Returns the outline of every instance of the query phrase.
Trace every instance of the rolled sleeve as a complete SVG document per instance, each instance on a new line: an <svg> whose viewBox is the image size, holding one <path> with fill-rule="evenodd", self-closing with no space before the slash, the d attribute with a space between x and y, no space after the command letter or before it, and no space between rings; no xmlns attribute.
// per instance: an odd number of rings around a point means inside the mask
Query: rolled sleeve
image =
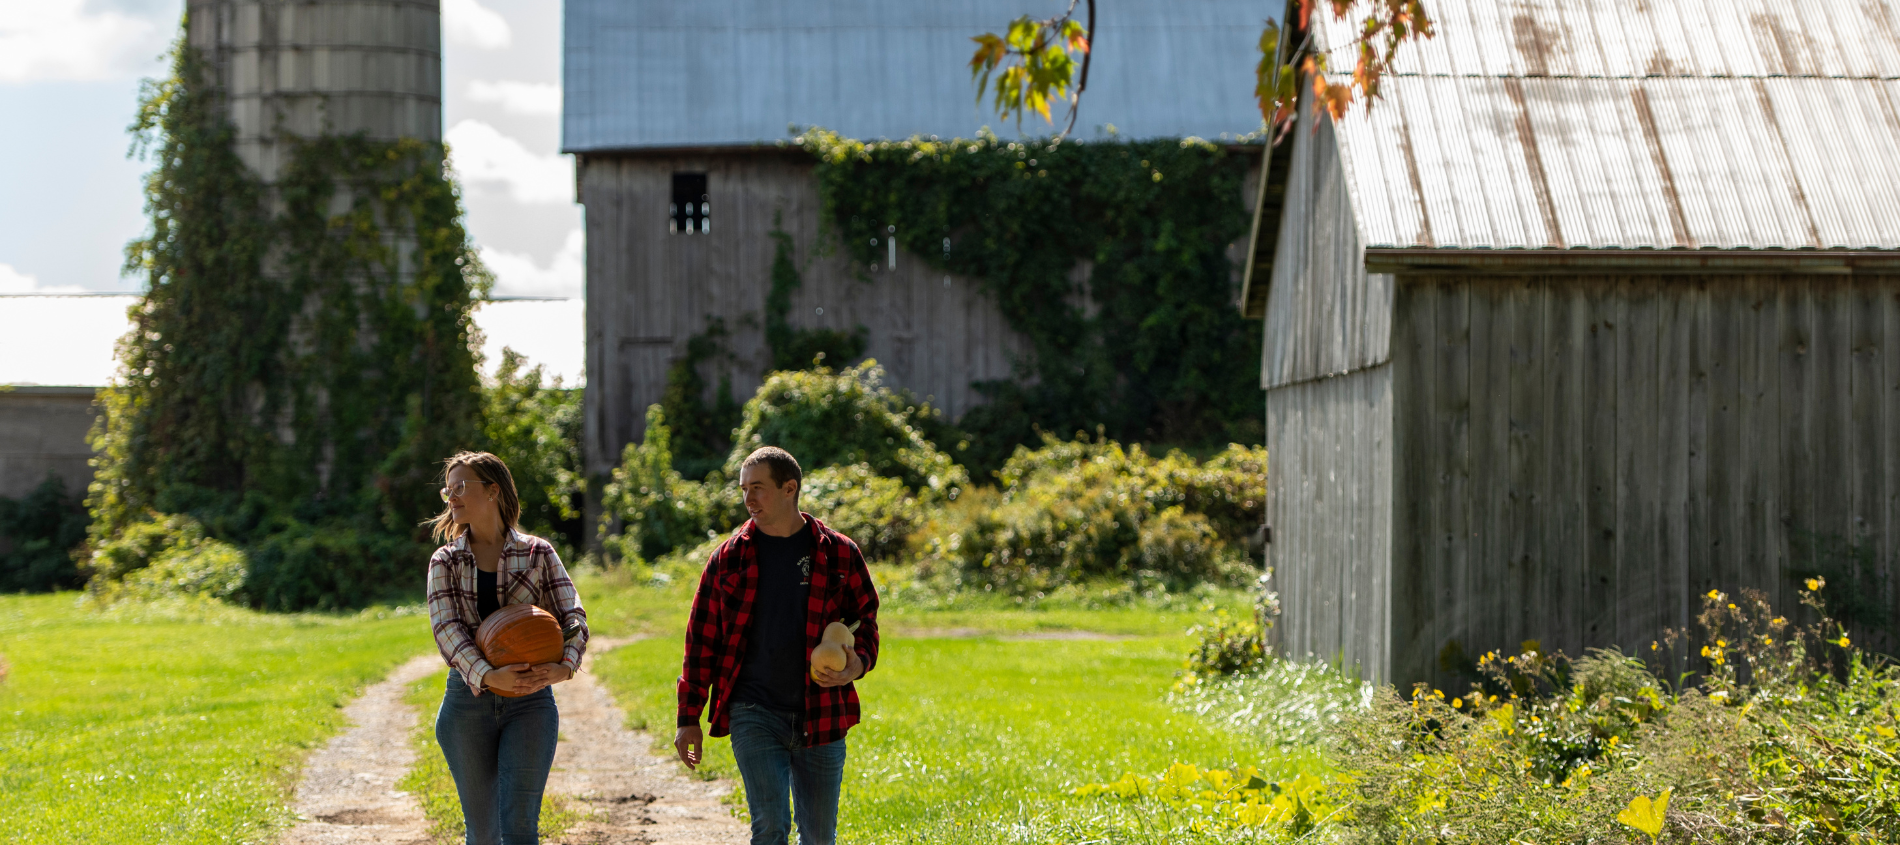
<svg viewBox="0 0 1900 845"><path fill-rule="evenodd" d="M590 636L587 621L587 614L579 598L577 590L568 572L551 545L543 543L538 551L543 560L537 561L544 580L542 594L556 609L563 627L576 618L581 624L581 631L574 641L564 646L561 664L578 673Z"/></svg>
<svg viewBox="0 0 1900 845"><path fill-rule="evenodd" d="M450 554L447 550L439 550L429 564L427 603L434 640L448 665L458 670L473 694L480 695L486 674L494 668L483 656L468 626L455 606L460 586L455 583L455 573Z"/></svg>

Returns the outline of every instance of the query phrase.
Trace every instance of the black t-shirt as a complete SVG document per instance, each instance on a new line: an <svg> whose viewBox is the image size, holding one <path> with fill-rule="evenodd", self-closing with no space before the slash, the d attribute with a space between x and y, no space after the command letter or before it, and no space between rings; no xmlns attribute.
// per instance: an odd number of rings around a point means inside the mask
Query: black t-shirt
<svg viewBox="0 0 1900 845"><path fill-rule="evenodd" d="M753 532L759 575L758 589L747 631L747 643L731 700L752 703L783 711L803 713L807 678L806 627L809 582L814 540L809 523L791 537L773 537L761 531Z"/></svg>
<svg viewBox="0 0 1900 845"><path fill-rule="evenodd" d="M477 579L478 611L479 620L485 620L490 615L500 609L500 603L497 584L497 573L478 570Z"/></svg>

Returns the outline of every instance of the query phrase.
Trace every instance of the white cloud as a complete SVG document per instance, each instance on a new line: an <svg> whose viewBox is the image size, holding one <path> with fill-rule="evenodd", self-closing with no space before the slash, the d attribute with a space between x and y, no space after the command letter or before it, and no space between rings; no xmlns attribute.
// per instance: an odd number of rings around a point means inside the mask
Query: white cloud
<svg viewBox="0 0 1900 845"><path fill-rule="evenodd" d="M562 108L562 90L559 85L513 81L493 81L475 80L468 83L467 96L472 101L500 104L508 113L535 116L559 116Z"/></svg>
<svg viewBox="0 0 1900 845"><path fill-rule="evenodd" d="M585 320L583 301L576 299L553 301L508 301L484 303L475 313L474 318L483 335L484 371L491 373L498 369L504 346L526 356L529 367L540 365L544 367L544 378L561 377L569 388L583 385Z"/></svg>
<svg viewBox="0 0 1900 845"><path fill-rule="evenodd" d="M454 171L466 183L500 183L506 186L511 197L522 203L573 202L574 176L572 159L559 154L542 155L530 151L519 142L481 121L466 119L457 123L444 136L450 147Z"/></svg>
<svg viewBox="0 0 1900 845"><path fill-rule="evenodd" d="M97 80L155 70L149 66L154 56L161 52L172 29L158 20L138 17L114 10L86 11L84 0L34 0L7 4L5 13L0 15L0 83L25 83L61 80Z"/></svg>
<svg viewBox="0 0 1900 845"><path fill-rule="evenodd" d="M65 292L77 292L81 289L74 286L60 286L42 285L35 276L20 271L6 263L0 263L0 293L9 294L19 294Z"/></svg>
<svg viewBox="0 0 1900 845"><path fill-rule="evenodd" d="M531 255L507 252L486 247L479 249L482 262L494 274L496 281L493 296L552 296L577 298L582 295L584 276L584 239L582 231L575 229L568 234L562 247L545 267L539 265Z"/></svg>
<svg viewBox="0 0 1900 845"><path fill-rule="evenodd" d="M512 31L506 19L498 13L481 5L479 0L442 0L440 7L443 27L448 38L452 43L464 44L485 49L507 48L512 43Z"/></svg>

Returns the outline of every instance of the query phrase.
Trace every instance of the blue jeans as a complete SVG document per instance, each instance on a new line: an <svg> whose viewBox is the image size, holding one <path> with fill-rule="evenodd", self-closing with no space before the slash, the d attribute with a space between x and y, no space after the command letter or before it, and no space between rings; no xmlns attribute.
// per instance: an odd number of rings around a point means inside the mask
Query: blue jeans
<svg viewBox="0 0 1900 845"><path fill-rule="evenodd" d="M538 845L538 818L542 796L555 753L560 720L551 688L518 698L507 698L488 692L473 696L457 670L451 669L435 726L435 736L453 776L465 817L467 845Z"/></svg>
<svg viewBox="0 0 1900 845"><path fill-rule="evenodd" d="M743 702L733 702L729 716L732 750L742 777L751 819L752 845L786 845L792 828L792 805L796 806L800 845L833 845L836 838L837 818L846 752L845 739L810 748L804 747L798 715Z"/></svg>

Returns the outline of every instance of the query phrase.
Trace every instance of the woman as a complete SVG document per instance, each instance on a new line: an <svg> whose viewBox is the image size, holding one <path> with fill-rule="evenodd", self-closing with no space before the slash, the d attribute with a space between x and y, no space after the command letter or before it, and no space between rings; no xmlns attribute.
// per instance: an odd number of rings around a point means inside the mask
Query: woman
<svg viewBox="0 0 1900 845"><path fill-rule="evenodd" d="M428 568L428 604L435 641L451 668L435 726L436 736L454 778L464 812L468 845L537 843L541 797L555 753L560 720L550 685L571 679L587 646L586 615L568 574L549 542L515 530L521 507L510 472L499 458L486 452L463 452L446 460L442 496L447 508L432 521L436 539L445 544L434 553ZM482 620L502 607L520 603L534 604L558 617L569 636L560 663L493 666L484 658L474 638ZM489 694L497 690L518 695L512 698Z"/></svg>

